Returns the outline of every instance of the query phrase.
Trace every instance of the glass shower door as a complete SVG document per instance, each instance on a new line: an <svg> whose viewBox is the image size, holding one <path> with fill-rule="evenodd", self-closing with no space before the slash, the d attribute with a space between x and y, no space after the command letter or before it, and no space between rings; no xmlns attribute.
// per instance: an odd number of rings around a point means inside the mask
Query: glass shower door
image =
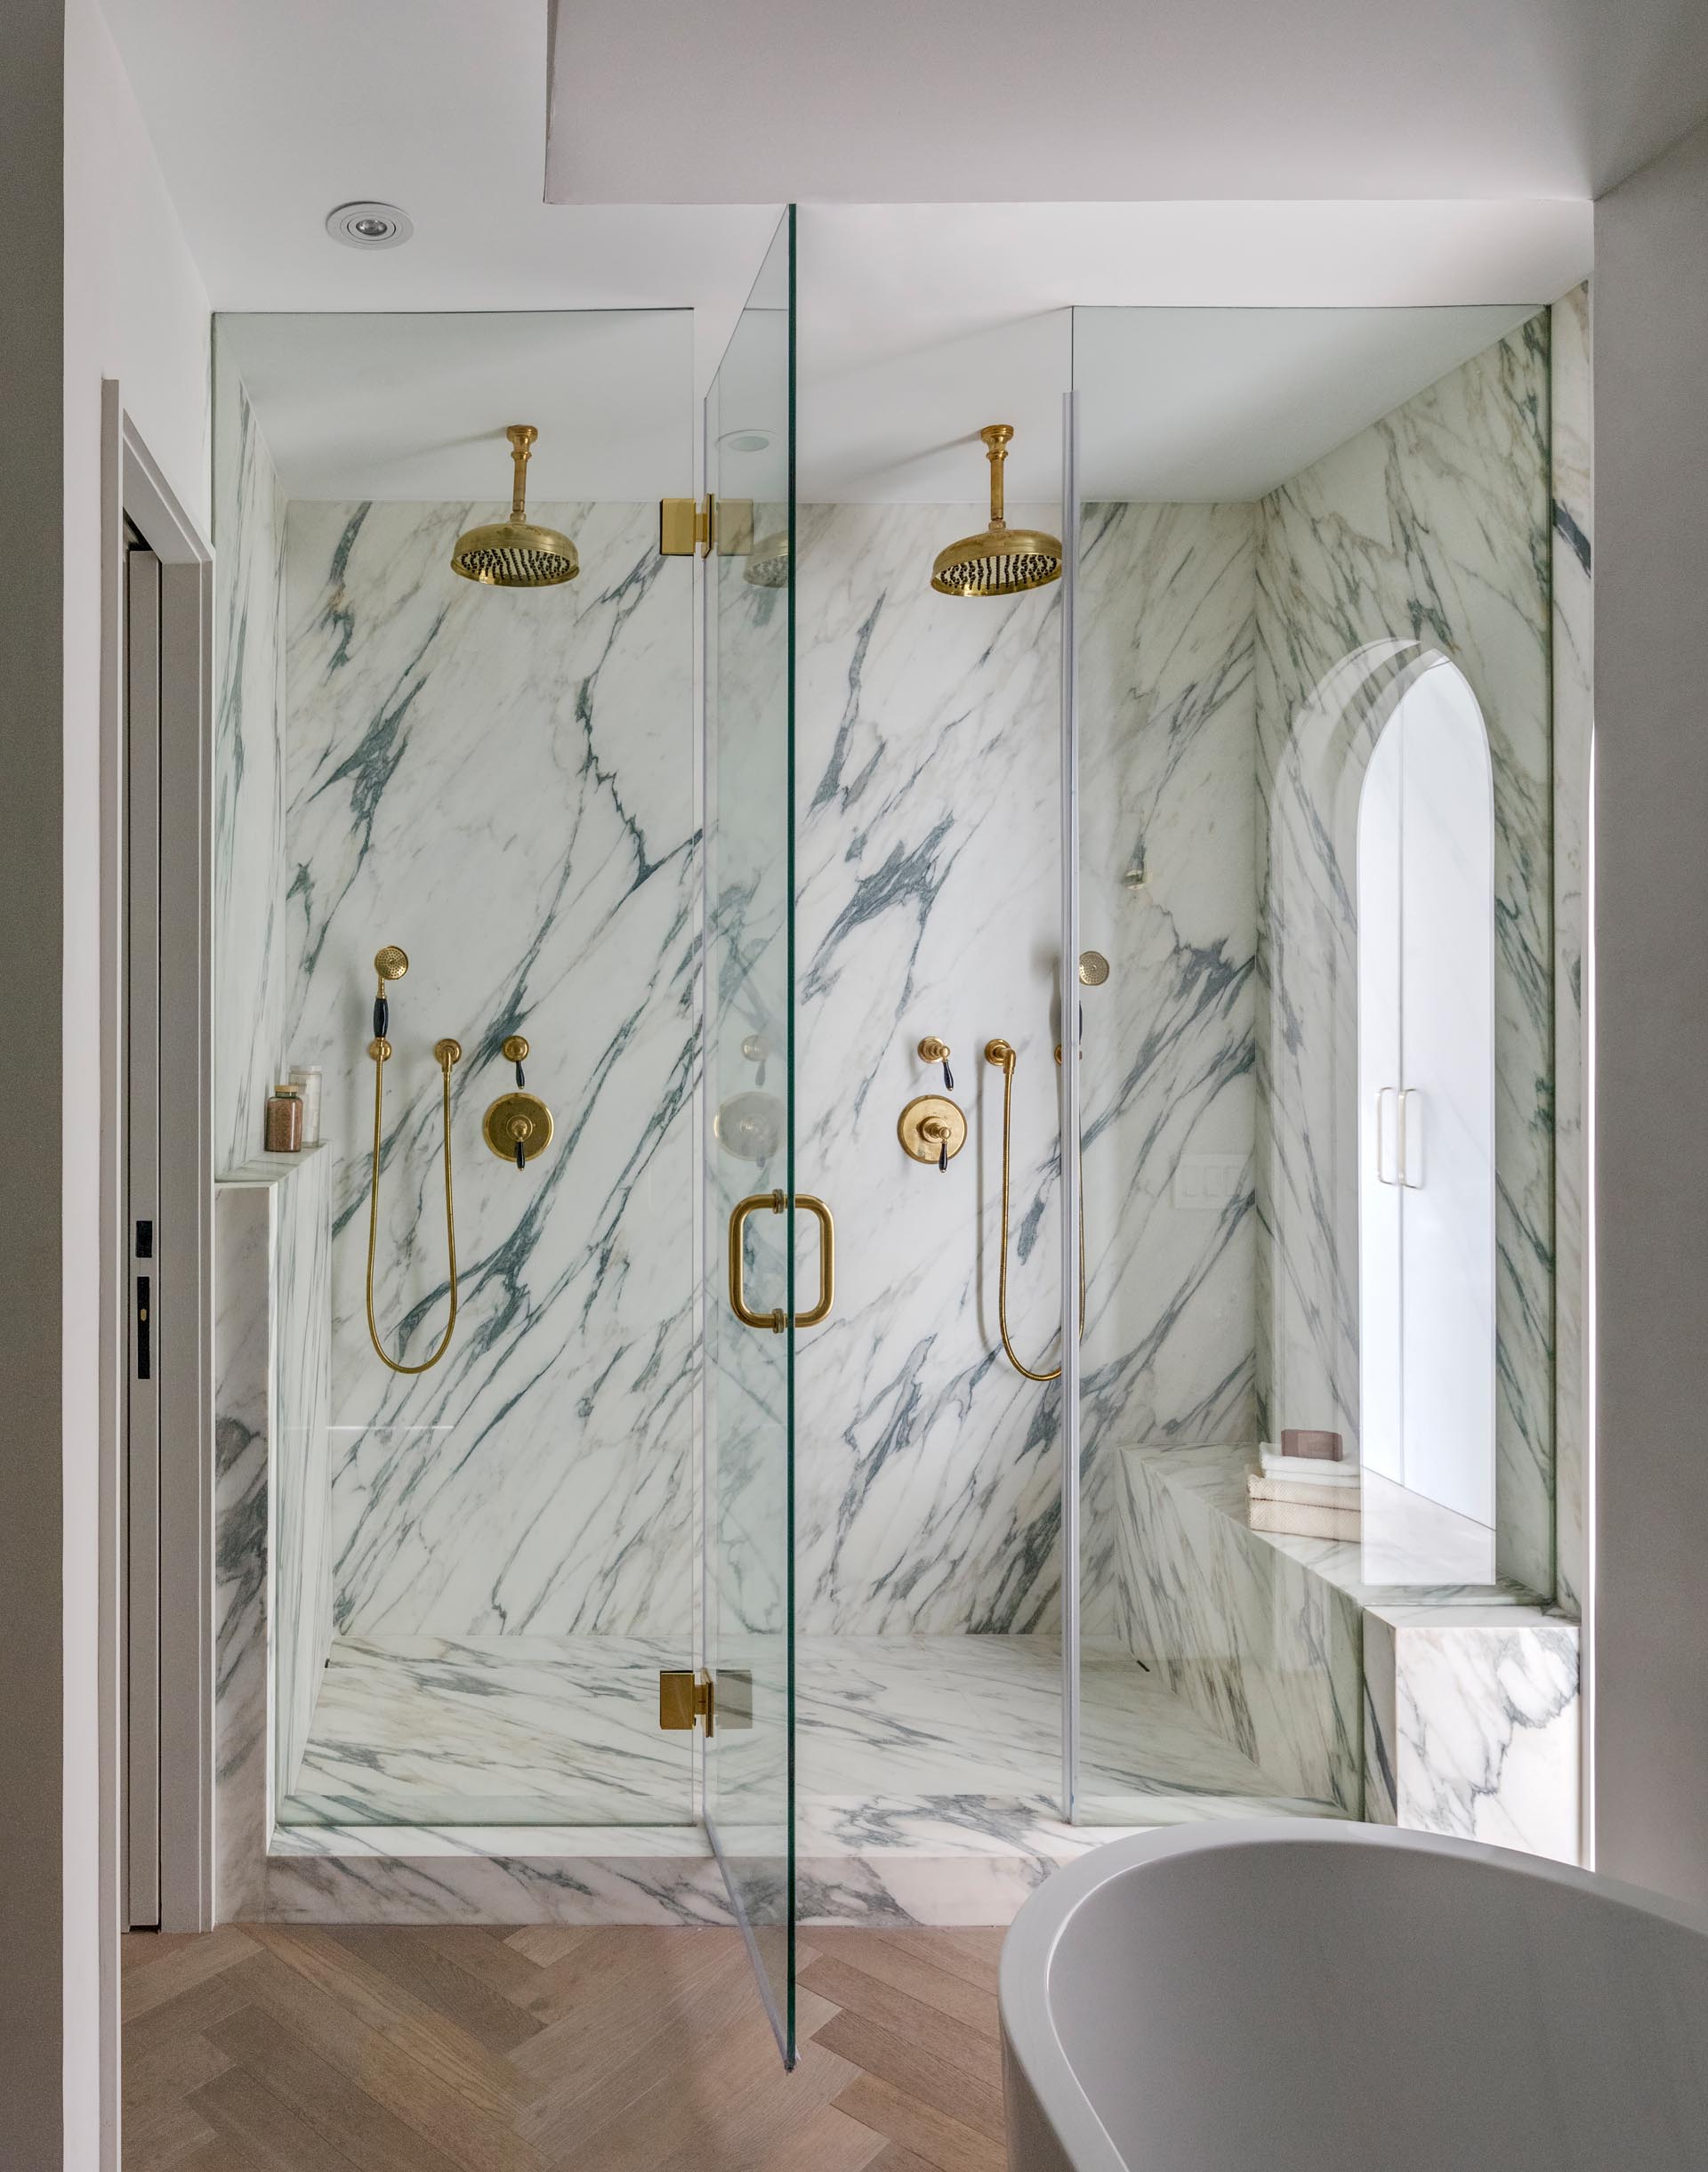
<svg viewBox="0 0 1708 2172"><path fill-rule="evenodd" d="M704 1190L706 1280L705 1660L713 1700L705 1763L706 1819L786 2062L794 2057L793 1512L794 1277L794 1045L793 607L794 603L794 211L786 214L706 398L705 464L711 516L705 545L705 682L706 1109Z"/></svg>

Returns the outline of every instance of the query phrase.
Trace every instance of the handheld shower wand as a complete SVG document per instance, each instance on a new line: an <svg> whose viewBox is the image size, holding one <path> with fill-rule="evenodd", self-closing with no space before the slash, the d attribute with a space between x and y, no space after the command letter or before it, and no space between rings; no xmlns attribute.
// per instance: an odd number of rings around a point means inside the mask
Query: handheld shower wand
<svg viewBox="0 0 1708 2172"><path fill-rule="evenodd" d="M377 983L373 1009L374 1037L367 1051L375 1062L375 1091L366 1292L367 1324L374 1348L383 1362L396 1374L419 1376L437 1364L447 1350L457 1318L458 1296L452 1174L451 1119L451 1074L463 1052L460 1044L449 1036L439 1040L433 1050L442 1072L445 1190L447 1232L449 1314L441 1339L430 1356L418 1365L405 1365L389 1355L379 1338L375 1307L375 1286L383 1133L383 1067L393 1053L388 1036L390 1020L389 985L400 980L408 971L407 955L398 946L387 945L374 958Z"/></svg>

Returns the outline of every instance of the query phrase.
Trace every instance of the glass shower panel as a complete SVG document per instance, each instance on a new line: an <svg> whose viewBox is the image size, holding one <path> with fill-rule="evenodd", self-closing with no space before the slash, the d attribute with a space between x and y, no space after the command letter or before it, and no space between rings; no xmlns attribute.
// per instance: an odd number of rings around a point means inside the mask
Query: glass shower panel
<svg viewBox="0 0 1708 2172"><path fill-rule="evenodd" d="M214 340L214 493L219 563L218 1056L222 1175L266 1174L278 1204L266 1241L276 1296L270 1367L236 1425L245 1457L221 1479L222 1668L251 1684L270 1667L273 1811L279 1823L322 1827L694 1825L693 1745L657 1728L659 1669L691 1664L696 1635L698 1231L695 1187L701 815L697 791L693 568L659 556L658 499L690 479L697 408L689 311L222 316ZM259 1103L286 1062L318 1072L319 1143L260 1166ZM453 559L469 529L504 522L520 479L533 535L474 577ZM397 945L408 971L388 982L382 1105L375 1118L375 952ZM533 1120L521 1167L487 1121L504 1104ZM580 570L545 561L538 530L569 539ZM460 1047L449 1080L449 1201L441 1041Z"/></svg>
<svg viewBox="0 0 1708 2172"><path fill-rule="evenodd" d="M1551 875L1546 313L1516 307L1431 311L1079 310L1074 320L1078 531L1073 551L1079 941L1109 959L1108 981L1086 991L1079 1113L1090 1278L1076 1426L1079 1692L1072 1809L1080 1821L1138 1824L1267 1810L1356 1816L1363 1805L1361 1627L1373 1593L1454 1582L1496 1603L1548 1588L1551 1395L1550 1017ZM1414 703L1421 836L1402 818L1411 772L1378 751L1388 720ZM1499 1579L1468 1485L1449 1441L1493 1477ZM1414 1431L1441 1469L1434 1496L1414 1495L1383 1470L1412 1471ZM1488 764L1470 791L1463 754L1486 723ZM1384 1183L1368 1199L1380 1088ZM1289 1478L1288 1447L1338 1466ZM1427 1377L1414 1404L1396 1387L1415 1362ZM1359 980L1362 937L1389 965Z"/></svg>
<svg viewBox="0 0 1708 2172"><path fill-rule="evenodd" d="M705 475L713 511L705 581L705 985L708 1133L705 1143L706 1281L705 1646L716 1703L705 1757L706 1821L749 1940L786 2060L794 2063L794 1385L796 1290L789 1206L794 1198L794 213L780 226L705 403Z"/></svg>
<svg viewBox="0 0 1708 2172"><path fill-rule="evenodd" d="M1258 507L1227 432L1236 367L1223 329L1194 311L1078 311L1074 326L1079 530L1074 555L1080 943L1108 958L1108 980L1084 991L1079 1097L1089 1287L1079 1393L1079 1707L1073 1814L1084 1823L1156 1824L1238 1811L1347 1811L1358 1801L1357 1648L1306 1584L1287 1589L1287 1562L1246 1526L1246 1477L1259 1438L1255 1351L1256 705L1254 658Z"/></svg>

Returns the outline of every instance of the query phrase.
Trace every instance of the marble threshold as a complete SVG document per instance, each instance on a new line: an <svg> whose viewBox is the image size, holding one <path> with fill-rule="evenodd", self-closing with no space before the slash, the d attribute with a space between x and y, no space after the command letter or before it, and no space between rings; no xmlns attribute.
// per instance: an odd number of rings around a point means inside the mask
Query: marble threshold
<svg viewBox="0 0 1708 2172"><path fill-rule="evenodd" d="M724 1885L692 1795L691 1741L657 1731L655 1669L669 1654L643 1639L350 1637L334 1643L296 1790L282 1804L267 1866L270 1909L297 1920L727 1921ZM1286 1797L1113 1642L1082 1651L1083 1771L1096 1773L1095 1823L1068 1824L1061 1814L1060 1643L1052 1636L806 1637L797 1646L796 1877L803 1922L1003 1923L1051 1870L1124 1830L1222 1815L1333 1814L1328 1805ZM712 1815L739 1881L756 1893L776 1893L784 1871L781 1732L765 1724L766 1651L748 1650L760 1686L753 1729L719 1734L711 1762Z"/></svg>

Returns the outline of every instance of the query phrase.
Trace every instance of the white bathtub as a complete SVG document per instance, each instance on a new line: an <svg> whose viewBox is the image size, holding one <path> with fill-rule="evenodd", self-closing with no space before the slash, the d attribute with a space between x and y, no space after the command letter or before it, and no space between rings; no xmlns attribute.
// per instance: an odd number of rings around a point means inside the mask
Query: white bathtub
<svg viewBox="0 0 1708 2172"><path fill-rule="evenodd" d="M1054 1875L1023 1907L1005 1942L1000 1974L1011 2172L1704 2172L1708 2166L1708 1918L1561 1865L1475 1845L1345 1822L1277 1820L1177 1829L1116 1842Z"/></svg>

